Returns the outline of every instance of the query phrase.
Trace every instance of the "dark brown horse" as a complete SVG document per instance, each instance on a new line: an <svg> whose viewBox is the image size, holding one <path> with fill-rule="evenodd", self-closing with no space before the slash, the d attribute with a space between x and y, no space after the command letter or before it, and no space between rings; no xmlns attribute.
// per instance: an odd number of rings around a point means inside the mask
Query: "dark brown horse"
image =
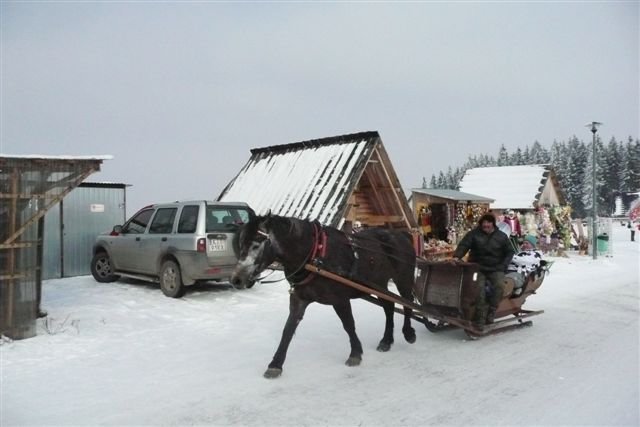
<svg viewBox="0 0 640 427"><path fill-rule="evenodd" d="M350 299L365 296L360 291L307 271L304 267L310 263L341 276L377 289L386 289L391 278L402 297L413 300L412 291L415 269L415 255L410 234L404 232L372 228L348 235L334 228L322 226L318 223L287 217L267 215L255 217L241 227L234 239L234 245L239 261L231 279L233 285L240 288L251 282L273 262L277 261L283 266L285 276L291 286L289 313L278 348L264 375L268 378L278 377L281 373L287 350L298 324L302 320L305 310L311 302L332 305L349 337L351 348L350 354L346 362L348 366L360 365L363 351L361 343L356 334ZM393 343L393 327L394 303L384 300L381 301L386 317L384 334L377 348L378 351L388 351ZM416 336L411 324L411 309L405 308L402 332L409 343L415 342Z"/></svg>

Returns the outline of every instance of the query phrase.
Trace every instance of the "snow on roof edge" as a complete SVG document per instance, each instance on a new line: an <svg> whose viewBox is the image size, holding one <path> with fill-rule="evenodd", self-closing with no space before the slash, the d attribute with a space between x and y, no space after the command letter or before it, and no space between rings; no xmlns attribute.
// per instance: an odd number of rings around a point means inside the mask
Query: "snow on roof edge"
<svg viewBox="0 0 640 427"><path fill-rule="evenodd" d="M63 160L111 160L115 157L112 155L93 155L89 156L69 155L46 155L32 154L24 155L10 154L6 154L0 153L0 157L18 159L40 159Z"/></svg>

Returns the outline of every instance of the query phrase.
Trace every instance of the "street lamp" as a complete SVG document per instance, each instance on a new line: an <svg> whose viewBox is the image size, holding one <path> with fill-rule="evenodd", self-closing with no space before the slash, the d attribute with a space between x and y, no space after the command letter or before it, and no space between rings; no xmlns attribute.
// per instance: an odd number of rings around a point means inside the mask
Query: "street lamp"
<svg viewBox="0 0 640 427"><path fill-rule="evenodd" d="M597 152L596 147L596 135L598 126L603 124L599 122L592 122L585 127L590 127L593 135L592 158L592 248L593 260L597 259L597 207L596 168L596 156Z"/></svg>

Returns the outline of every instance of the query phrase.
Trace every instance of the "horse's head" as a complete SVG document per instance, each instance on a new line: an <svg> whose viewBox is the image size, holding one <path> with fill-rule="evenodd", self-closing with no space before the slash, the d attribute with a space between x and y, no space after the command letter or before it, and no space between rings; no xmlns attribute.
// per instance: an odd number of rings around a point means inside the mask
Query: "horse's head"
<svg viewBox="0 0 640 427"><path fill-rule="evenodd" d="M272 217L270 213L265 216L254 216L245 224L240 227L233 240L233 246L238 262L231 276L230 281L233 286L239 289L247 287L251 287L259 275L276 259L276 255L270 235L271 231L271 223Z"/></svg>

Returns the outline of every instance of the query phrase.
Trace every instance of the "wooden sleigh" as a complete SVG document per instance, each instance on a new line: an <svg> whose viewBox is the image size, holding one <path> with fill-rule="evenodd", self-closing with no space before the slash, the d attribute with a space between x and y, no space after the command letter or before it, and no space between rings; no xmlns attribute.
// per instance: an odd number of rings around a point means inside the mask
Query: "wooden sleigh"
<svg viewBox="0 0 640 427"><path fill-rule="evenodd" d="M478 265L473 263L453 263L445 261L429 261L422 258L417 258L417 275L414 285L414 301L410 301L392 292L379 290L365 284L355 282L311 264L305 265L306 269L345 285L353 287L367 294L362 298L380 306L380 299L390 300L396 304L395 312L402 313L400 306L409 307L414 310L413 319L424 324L429 331L436 332L447 329L460 328L472 339L495 333L532 325L530 317L541 314L543 310L528 310L522 308L527 298L539 289L551 264L547 263L536 272L528 277L520 292L514 292L514 281L510 278L506 278L503 298L497 307L494 323L480 327L472 324L475 314L475 306L480 288L478 282Z"/></svg>

